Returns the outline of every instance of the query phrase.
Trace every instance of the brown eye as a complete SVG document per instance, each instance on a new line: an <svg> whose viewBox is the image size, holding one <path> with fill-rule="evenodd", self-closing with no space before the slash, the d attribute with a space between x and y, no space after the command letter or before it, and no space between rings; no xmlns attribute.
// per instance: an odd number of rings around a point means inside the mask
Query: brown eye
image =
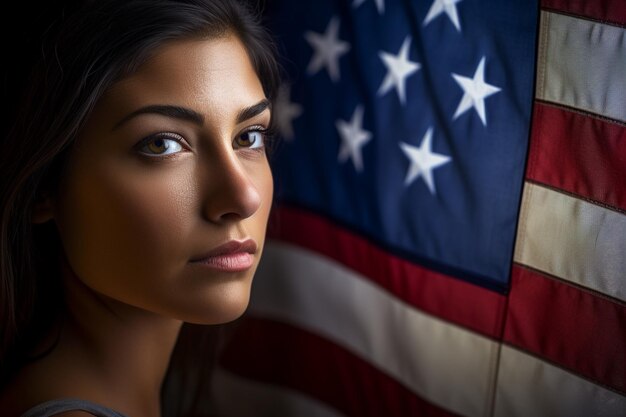
<svg viewBox="0 0 626 417"><path fill-rule="evenodd" d="M140 151L146 154L151 155L157 155L157 156L173 154L182 151L182 146L178 140L167 137L162 137L160 136L149 139L140 149Z"/></svg>
<svg viewBox="0 0 626 417"><path fill-rule="evenodd" d="M234 142L236 148L247 148L251 149L263 147L264 143L264 135L263 131L259 130L250 130L240 134L236 137Z"/></svg>

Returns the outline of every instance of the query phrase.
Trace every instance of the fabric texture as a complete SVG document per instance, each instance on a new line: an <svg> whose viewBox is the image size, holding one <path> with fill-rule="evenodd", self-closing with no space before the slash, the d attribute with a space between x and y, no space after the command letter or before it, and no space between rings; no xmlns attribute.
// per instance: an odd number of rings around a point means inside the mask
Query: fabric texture
<svg viewBox="0 0 626 417"><path fill-rule="evenodd" d="M123 414L98 404L92 403L92 402L80 399L67 398L48 401L40 404L32 408L22 415L22 417L50 417L58 415L60 413L71 411L84 411L99 417L128 417Z"/></svg>
<svg viewBox="0 0 626 417"><path fill-rule="evenodd" d="M425 0L319 0L315 2L268 1L267 19L285 58L286 77L272 114L283 140L273 157L276 202L264 254L255 276L250 307L222 355L214 382L216 403L222 417L291 416L357 417L454 416L478 417L545 416L626 416L626 141L626 2L622 0Z"/></svg>

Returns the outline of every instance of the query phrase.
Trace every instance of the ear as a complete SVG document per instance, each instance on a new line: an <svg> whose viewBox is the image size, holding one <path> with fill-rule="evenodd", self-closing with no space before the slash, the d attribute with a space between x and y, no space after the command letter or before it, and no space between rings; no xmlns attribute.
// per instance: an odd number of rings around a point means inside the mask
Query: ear
<svg viewBox="0 0 626 417"><path fill-rule="evenodd" d="M36 201L33 207L31 215L31 222L37 224L41 224L46 222L54 218L54 206L52 197L48 196Z"/></svg>

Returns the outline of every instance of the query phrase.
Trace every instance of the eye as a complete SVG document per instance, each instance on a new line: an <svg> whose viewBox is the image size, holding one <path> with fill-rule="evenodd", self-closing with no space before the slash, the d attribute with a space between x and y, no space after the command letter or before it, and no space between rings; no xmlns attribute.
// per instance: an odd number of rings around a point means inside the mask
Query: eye
<svg viewBox="0 0 626 417"><path fill-rule="evenodd" d="M235 138L234 142L235 148L246 148L251 149L262 148L264 145L265 135L265 130L258 128L254 128L241 133Z"/></svg>
<svg viewBox="0 0 626 417"><path fill-rule="evenodd" d="M141 142L139 147L139 151L147 155L156 156L171 155L180 152L183 148L181 142L183 139L178 135L171 133L161 133L150 137Z"/></svg>

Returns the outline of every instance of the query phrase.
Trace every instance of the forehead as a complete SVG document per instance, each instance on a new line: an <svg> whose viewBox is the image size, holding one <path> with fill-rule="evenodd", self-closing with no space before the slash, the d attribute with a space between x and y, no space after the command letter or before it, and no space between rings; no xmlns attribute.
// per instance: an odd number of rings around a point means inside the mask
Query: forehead
<svg viewBox="0 0 626 417"><path fill-rule="evenodd" d="M156 49L151 58L141 65L136 72L113 85L106 93L97 107L106 107L119 115L145 105L160 104L171 104L189 107L205 113L237 111L241 108L257 102L264 97L262 86L241 41L232 34L210 39L196 39L171 41Z"/></svg>

